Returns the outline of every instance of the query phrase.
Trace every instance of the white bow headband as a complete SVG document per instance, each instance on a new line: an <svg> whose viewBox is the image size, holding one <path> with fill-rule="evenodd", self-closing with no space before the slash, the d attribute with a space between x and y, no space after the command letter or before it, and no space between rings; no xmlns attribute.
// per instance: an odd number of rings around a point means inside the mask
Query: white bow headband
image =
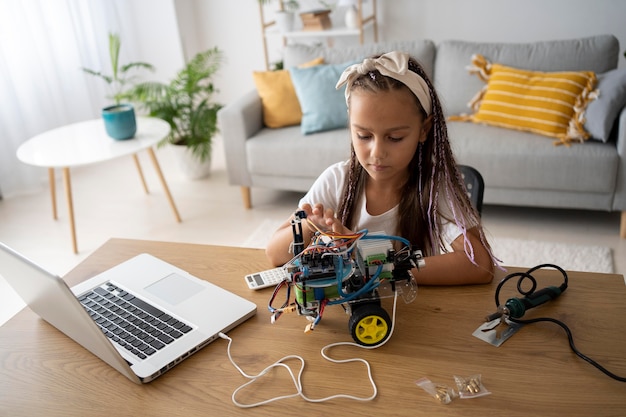
<svg viewBox="0 0 626 417"><path fill-rule="evenodd" d="M394 51L382 55L378 58L367 58L360 64L354 64L345 69L336 85L336 89L339 89L342 85L346 84L345 96L347 105L349 99L351 86L356 78L374 70L378 70L383 75L398 80L408 87L418 99L424 110L427 116L430 115L432 106L428 86L422 77L408 69L409 55L405 53Z"/></svg>

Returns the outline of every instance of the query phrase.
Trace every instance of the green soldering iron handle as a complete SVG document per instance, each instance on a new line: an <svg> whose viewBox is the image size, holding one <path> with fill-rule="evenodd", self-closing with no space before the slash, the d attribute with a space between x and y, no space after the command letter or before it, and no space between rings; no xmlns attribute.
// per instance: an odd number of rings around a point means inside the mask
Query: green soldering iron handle
<svg viewBox="0 0 626 417"><path fill-rule="evenodd" d="M506 301L505 307L508 311L510 317L515 318L521 318L525 313L528 310L555 299L562 294L567 287L563 285L560 287L550 286L534 292L522 298L511 298Z"/></svg>

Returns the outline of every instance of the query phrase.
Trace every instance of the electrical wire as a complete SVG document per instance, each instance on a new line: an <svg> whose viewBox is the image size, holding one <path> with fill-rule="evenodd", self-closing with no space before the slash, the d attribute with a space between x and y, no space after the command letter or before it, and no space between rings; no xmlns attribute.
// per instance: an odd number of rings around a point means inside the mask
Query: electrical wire
<svg viewBox="0 0 626 417"><path fill-rule="evenodd" d="M528 296L535 292L537 285L536 279L532 276L532 272L547 267L557 269L563 276L564 280L559 289L564 292L568 285L568 277L566 272L559 266L552 264L541 264L529 269L525 272L518 272L507 275L497 286L495 294L495 303L498 308L500 305L499 296L502 286L510 279L518 277L517 288L518 292L524 296ZM626 377L619 376L611 372L592 359L579 351L575 345L572 332L564 322L556 319L547 317L530 319L523 320L511 317L507 318L512 322L522 324L530 324L540 322L550 322L558 325L566 332L570 348L576 355L590 364L611 378L621 382L626 382ZM522 289L522 284L526 280L530 280L532 284L531 288L527 290Z"/></svg>
<svg viewBox="0 0 626 417"><path fill-rule="evenodd" d="M514 272L504 277L496 287L495 298L496 307L500 307L499 295L502 287L507 281L516 277L519 277L517 284L517 289L520 294L527 296L535 292L537 285L537 281L532 275L534 271L544 268L552 268L558 270L562 275L564 280L559 289L563 292L567 289L568 283L568 276L565 270L558 266L553 264L545 263L546 264L541 264L531 268L524 272ZM522 289L522 285L525 280L529 280L532 284L531 288L527 290Z"/></svg>
<svg viewBox="0 0 626 417"><path fill-rule="evenodd" d="M268 309L272 315L272 322L275 322L289 306L290 297L291 293L291 287L287 279L280 281L276 286L270 299L268 302ZM283 286L287 286L286 297L284 302L279 309L272 306L273 302L280 290Z"/></svg>
<svg viewBox="0 0 626 417"><path fill-rule="evenodd" d="M361 239L366 240L385 239L390 240L394 240L402 242L405 246L410 248L411 247L411 243L406 239L402 237L398 236L388 235L369 235L367 234L367 230L364 230L365 234L361 237Z"/></svg>
<svg viewBox="0 0 626 417"><path fill-rule="evenodd" d="M571 331L567 325L561 321L553 318L543 317L544 318L539 318L523 320L511 318L508 319L512 322L523 324L530 324L540 322L549 322L554 323L561 327L566 332L571 350L579 357L592 365L609 377L621 382L626 382L626 377L619 376L611 372L592 359L580 352L574 344L573 335Z"/></svg>
<svg viewBox="0 0 626 417"><path fill-rule="evenodd" d="M328 355L327 350L339 346L353 346L365 349L375 349L381 347L389 341L393 333L395 325L396 311L398 292L396 291L394 297L392 315L392 325L388 336L383 342L375 346L365 346L352 342L339 342L327 345L320 350L321 356L328 361L337 364L353 362L362 362L365 366L367 370L369 380L373 391L371 395L366 397L360 397L348 394L337 394L321 398L310 398L305 395L302 383L302 376L305 365L305 361L301 356L295 355L289 355L282 358L265 368L256 375L248 375L242 368L237 365L232 356L231 349L233 339L220 331L219 337L228 341L227 352L229 360L242 376L250 380L233 391L231 398L233 403L240 408L251 408L290 398L299 397L308 402L318 403L340 398L349 399L359 401L370 401L376 398L378 390L371 371L371 367L368 361L362 358L334 359ZM256 382L260 378L271 370L277 367L281 367L287 370L292 379L296 392L292 394L278 396L252 404L244 404L239 402L236 397L241 390ZM300 362L300 368L296 375L294 372L285 362L294 359Z"/></svg>
<svg viewBox="0 0 626 417"><path fill-rule="evenodd" d="M358 290L352 293L348 294L344 294L342 290L340 294L343 297L336 300L331 300L328 305L333 305L346 303L358 298L362 295L370 292L380 286L381 282L378 276L383 267L379 267L377 274L373 278L366 282L364 286Z"/></svg>

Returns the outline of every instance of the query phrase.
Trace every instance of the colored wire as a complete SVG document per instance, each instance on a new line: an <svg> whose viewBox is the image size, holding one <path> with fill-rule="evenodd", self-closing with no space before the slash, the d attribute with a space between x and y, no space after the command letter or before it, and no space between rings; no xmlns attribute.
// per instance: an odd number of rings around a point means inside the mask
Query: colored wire
<svg viewBox="0 0 626 417"><path fill-rule="evenodd" d="M325 299L320 302L320 305L317 318L314 320L313 325L314 326L316 326L321 321L325 308L326 305L329 304L328 300Z"/></svg>
<svg viewBox="0 0 626 417"><path fill-rule="evenodd" d="M273 321L279 318L282 314L282 310L288 306L291 296L291 287L286 279L277 284L270 299L268 303L268 309L273 315ZM285 284L287 287L286 298L284 302L281 307L277 309L272 306L273 302L280 290Z"/></svg>
<svg viewBox="0 0 626 417"><path fill-rule="evenodd" d="M367 234L362 237L362 239L367 240L381 239L390 240L396 240L401 242L405 245L403 246L409 247L411 246L410 242L406 239L399 236L387 235L367 235Z"/></svg>
<svg viewBox="0 0 626 417"><path fill-rule="evenodd" d="M347 294L344 293L338 284L338 289L340 290L340 294L343 298L329 302L329 305L341 304L352 300L359 297L359 296L368 292L372 291L379 286L381 282L378 278L382 269L382 263L378 268L374 276L361 288L353 293Z"/></svg>

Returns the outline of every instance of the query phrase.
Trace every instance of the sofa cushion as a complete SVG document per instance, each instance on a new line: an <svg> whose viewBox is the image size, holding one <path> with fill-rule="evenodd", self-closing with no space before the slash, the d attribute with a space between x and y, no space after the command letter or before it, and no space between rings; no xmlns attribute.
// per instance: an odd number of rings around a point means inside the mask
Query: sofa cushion
<svg viewBox="0 0 626 417"><path fill-rule="evenodd" d="M306 135L317 132L347 127L347 108L344 94L345 86L339 89L334 88L343 70L357 61L352 61L341 64L321 65L305 68L293 67L289 69L302 112L301 129L302 134Z"/></svg>
<svg viewBox="0 0 626 417"><path fill-rule="evenodd" d="M448 131L454 154L459 163L470 165L479 170L484 178L486 188L533 189L540 188L546 190L597 193L614 193L619 160L616 147L596 141L586 141L575 146L554 146L544 137L532 133L478 124L458 122L448 122Z"/></svg>
<svg viewBox="0 0 626 417"><path fill-rule="evenodd" d="M300 124L302 116L301 108L288 70L276 70L274 71L253 71L253 77L257 91L262 102L263 110L263 121L266 126L272 128L278 128L287 126ZM323 64L323 58L319 57L318 58L308 61L299 66L305 68L317 65Z"/></svg>
<svg viewBox="0 0 626 417"><path fill-rule="evenodd" d="M297 126L278 129L263 129L246 141L247 167L252 176L263 175L288 178L289 177L297 177L310 178L312 182L327 167L336 162L348 159L350 155L350 137L347 129L341 129L317 133L309 136L303 136Z"/></svg>
<svg viewBox="0 0 626 417"><path fill-rule="evenodd" d="M323 57L326 64L339 64L353 60L360 61L365 58L393 51L399 51L406 52L420 62L428 76L432 79L433 74L436 46L432 40L416 40L414 41L395 41L374 43L363 45L358 45L344 46L335 48L321 45L316 46L300 44L288 44L283 50L283 61L286 68L293 67L317 57Z"/></svg>
<svg viewBox="0 0 626 417"><path fill-rule="evenodd" d="M484 123L507 128L530 131L535 133L560 139L561 143L568 143L572 140L586 140L590 134L584 130L584 113L588 104L596 95L595 85L596 79L595 73L587 71L544 72L523 70L494 63L490 63L481 55L474 55L470 71L477 74L481 79L486 80L487 84L471 102L471 108L476 111L471 115L462 119L480 123Z"/></svg>
<svg viewBox="0 0 626 417"><path fill-rule="evenodd" d="M599 92L598 98L590 103L585 114L586 120L585 125L585 129L591 134L592 138L605 142L609 140L612 128L620 111L626 106L626 69L616 69L605 73L597 75L598 81L597 88Z"/></svg>
<svg viewBox="0 0 626 417"><path fill-rule="evenodd" d="M253 77L257 91L262 102L263 110L263 121L266 126L272 128L278 128L292 125L296 125L300 123L302 116L300 105L288 70L278 70L277 71L253 72Z"/></svg>
<svg viewBox="0 0 626 417"><path fill-rule="evenodd" d="M614 35L600 35L585 38L527 43L485 43L450 40L441 42L437 48L434 81L446 114L459 114L468 112L467 105L475 94L483 87L483 81L468 73L466 67L474 54L480 54L490 61L517 68L539 71L592 71L596 73L603 73L616 68L620 54L619 42Z"/></svg>

